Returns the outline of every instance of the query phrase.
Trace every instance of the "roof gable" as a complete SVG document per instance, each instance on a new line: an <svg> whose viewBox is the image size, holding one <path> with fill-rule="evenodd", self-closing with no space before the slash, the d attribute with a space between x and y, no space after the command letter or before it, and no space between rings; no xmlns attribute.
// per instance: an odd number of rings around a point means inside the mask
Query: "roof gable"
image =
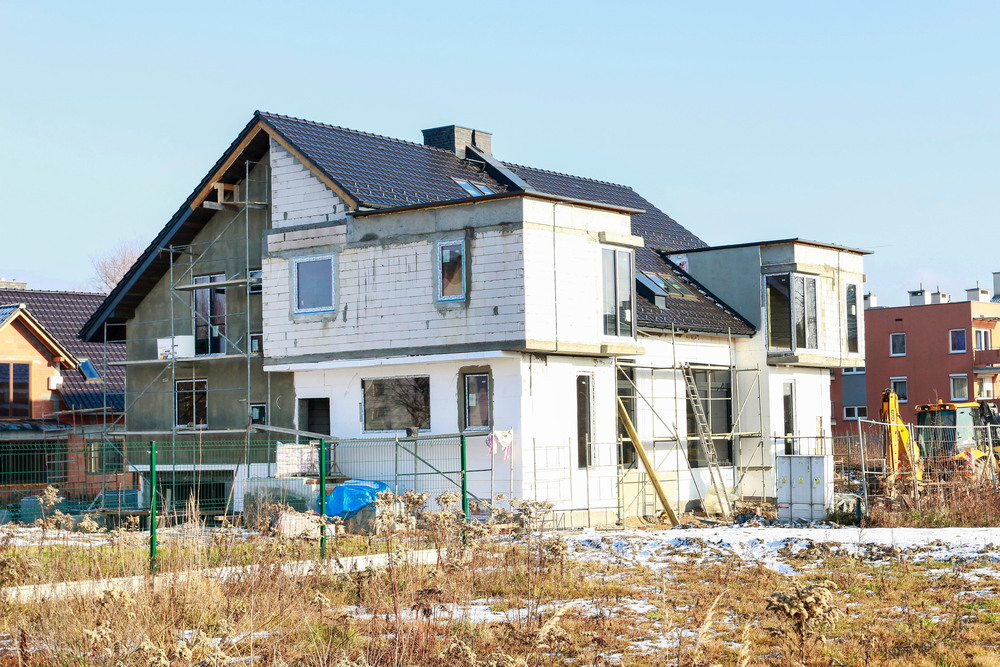
<svg viewBox="0 0 1000 667"><path fill-rule="evenodd" d="M75 369L79 367L79 360L44 327L28 310L24 304L9 304L0 306L0 331L16 323L20 322L37 341L42 345L60 362L65 364L68 368ZM4 352L0 350L0 358Z"/></svg>

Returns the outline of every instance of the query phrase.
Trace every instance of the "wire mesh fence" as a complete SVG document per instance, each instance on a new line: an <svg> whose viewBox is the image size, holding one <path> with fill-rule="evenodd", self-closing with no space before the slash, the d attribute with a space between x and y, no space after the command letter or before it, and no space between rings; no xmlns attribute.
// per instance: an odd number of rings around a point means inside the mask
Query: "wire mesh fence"
<svg viewBox="0 0 1000 667"><path fill-rule="evenodd" d="M253 543L282 507L315 514L320 508L321 487L328 494L340 483L352 478L379 481L398 493L412 490L432 498L449 491L473 500L489 498L500 483L509 490L509 475L498 481L492 456L485 456L484 435L469 437L460 435L406 438L306 440L302 438L210 440L136 441L104 437L53 442L0 442L0 525L0 549L12 546L47 554L43 559L69 578L142 575L154 561L160 572L198 567L248 564L261 549ZM315 544L303 542L284 547L292 557L313 558L320 554ZM340 541L349 556L351 540Z"/></svg>

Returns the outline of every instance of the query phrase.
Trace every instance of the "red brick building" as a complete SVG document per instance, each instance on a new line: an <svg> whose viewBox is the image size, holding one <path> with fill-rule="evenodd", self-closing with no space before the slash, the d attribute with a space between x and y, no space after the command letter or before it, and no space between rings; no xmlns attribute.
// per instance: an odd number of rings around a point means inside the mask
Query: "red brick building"
<svg viewBox="0 0 1000 667"><path fill-rule="evenodd" d="M893 388L899 396L901 417L907 422L915 422L915 405L945 401L963 401L983 398L994 399L997 395L997 377L1000 372L1000 351L997 347L997 325L1000 320L1000 303L990 303L987 289L968 289L968 301L950 302L947 295L931 294L922 289L910 293L911 305L899 307L874 307L866 309L866 357L865 380L867 414L869 418L878 419L881 395L884 389ZM847 407L846 390L834 394L841 399L841 412ZM837 377L843 387L849 377Z"/></svg>

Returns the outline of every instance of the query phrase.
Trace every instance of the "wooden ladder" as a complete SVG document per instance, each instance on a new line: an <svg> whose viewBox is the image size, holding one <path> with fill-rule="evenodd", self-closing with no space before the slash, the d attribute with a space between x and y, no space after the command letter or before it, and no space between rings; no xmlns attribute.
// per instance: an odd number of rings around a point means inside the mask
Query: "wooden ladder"
<svg viewBox="0 0 1000 667"><path fill-rule="evenodd" d="M692 406L697 428L698 442L702 455L708 463L711 483L716 492L722 511L723 520L729 521L732 504L730 497L722 475L714 442L711 437L711 432L695 380L693 369L689 363L683 363L682 368L687 390L687 396Z"/></svg>

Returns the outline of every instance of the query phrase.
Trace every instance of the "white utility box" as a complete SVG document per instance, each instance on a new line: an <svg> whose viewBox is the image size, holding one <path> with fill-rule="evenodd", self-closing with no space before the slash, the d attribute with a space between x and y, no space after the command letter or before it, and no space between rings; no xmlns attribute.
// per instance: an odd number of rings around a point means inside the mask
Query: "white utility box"
<svg viewBox="0 0 1000 667"><path fill-rule="evenodd" d="M157 358L161 360L167 360L177 358L190 358L195 356L195 341L193 335L182 335L178 336L157 339Z"/></svg>
<svg viewBox="0 0 1000 667"><path fill-rule="evenodd" d="M821 456L803 455L778 455L777 460L777 513L779 521L803 520L811 522L825 520L829 512L833 509L834 489L834 467L832 455Z"/></svg>

